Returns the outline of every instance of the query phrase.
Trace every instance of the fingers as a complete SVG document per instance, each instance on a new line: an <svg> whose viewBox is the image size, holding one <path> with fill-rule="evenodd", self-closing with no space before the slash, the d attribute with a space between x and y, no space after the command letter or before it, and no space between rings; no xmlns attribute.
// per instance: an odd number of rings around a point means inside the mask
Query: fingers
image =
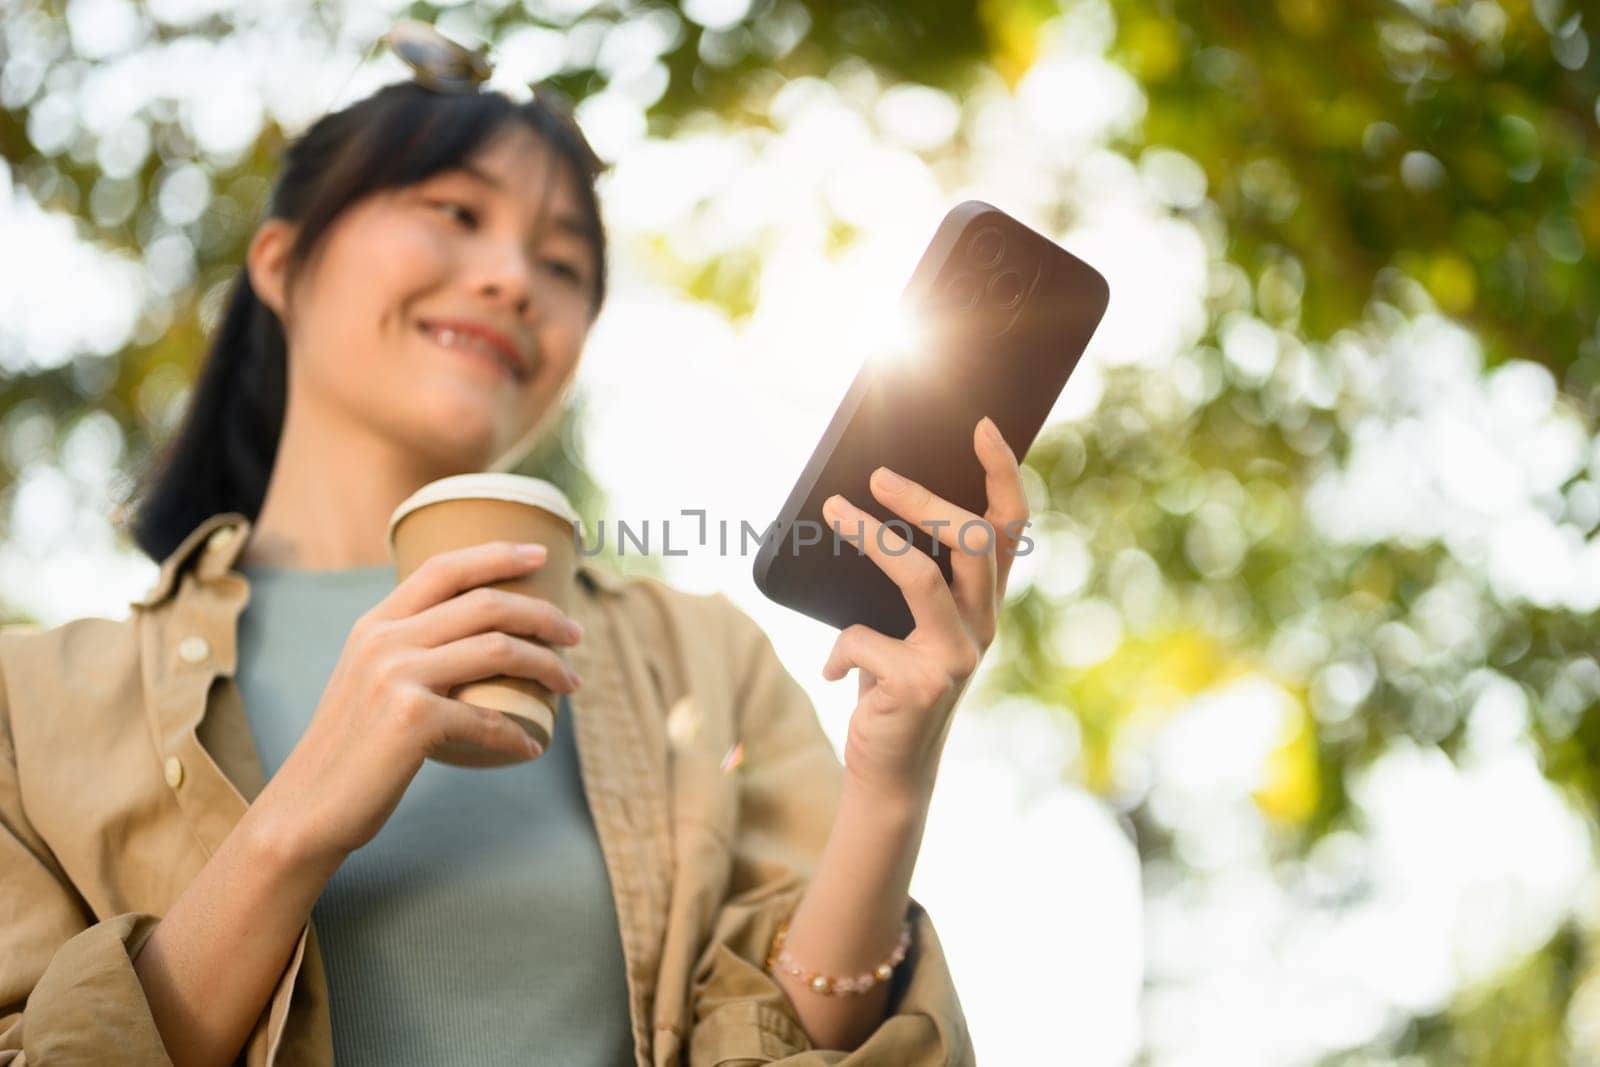
<svg viewBox="0 0 1600 1067"><path fill-rule="evenodd" d="M415 655L412 677L436 693L444 693L456 685L501 675L538 681L556 693L575 692L581 681L554 649L497 630L471 635L435 648L424 649Z"/></svg>
<svg viewBox="0 0 1600 1067"><path fill-rule="evenodd" d="M381 621L396 620L417 614L467 590L523 575L543 564L547 554L541 545L533 557L524 556L512 541L491 541L466 548L439 553L428 558L400 583L395 590L369 612L367 617Z"/></svg>
<svg viewBox="0 0 1600 1067"><path fill-rule="evenodd" d="M869 627L857 624L843 629L835 642L824 665L822 673L825 680L834 681L844 677L853 668L864 669L879 678L902 677L920 661L918 655L903 642L889 637Z"/></svg>
<svg viewBox="0 0 1600 1067"><path fill-rule="evenodd" d="M548 600L508 590L482 586L453 597L410 618L395 622L395 631L409 644L426 647L436 647L473 634L492 630L534 639L550 645L565 646L575 645L582 634L578 624Z"/></svg>
<svg viewBox="0 0 1600 1067"><path fill-rule="evenodd" d="M986 511L982 518L932 493L929 489L882 466L873 472L870 487L876 499L927 532L940 544L951 550L952 592L960 613L980 645L986 648L993 640L1000 601L1028 516L1028 505L1017 459L991 419L984 417L974 428L974 448L986 473ZM897 476L902 484L892 484Z"/></svg>
<svg viewBox="0 0 1600 1067"><path fill-rule="evenodd" d="M897 640L864 625L857 624L844 629L836 641L823 668L823 677L831 682L841 679L853 668L860 669L893 694L891 699L908 701L910 706L923 709L934 708L964 686L976 663L976 653L970 649L965 655L929 656L905 641Z"/></svg>
<svg viewBox="0 0 1600 1067"><path fill-rule="evenodd" d="M931 639L947 642L953 646L966 639L966 631L949 587L939 566L925 553L915 548L891 528L848 502L843 496L836 494L824 502L824 514L837 531L836 536L847 540L866 555L902 590L917 627Z"/></svg>
<svg viewBox="0 0 1600 1067"><path fill-rule="evenodd" d="M991 419L987 416L978 423L974 433L975 449L986 472L986 519L996 531L996 589L1003 592L1014 558L1014 553L1029 515L1029 508L1017 458Z"/></svg>
<svg viewBox="0 0 1600 1067"><path fill-rule="evenodd" d="M920 484L900 476L901 486L892 486L893 477L888 468L880 467L873 474L870 487L879 501L933 536L937 542L950 550L953 579L953 594L962 616L985 646L992 640L996 610L996 533L986 520L936 495Z"/></svg>
<svg viewBox="0 0 1600 1067"><path fill-rule="evenodd" d="M516 721L513 717L495 709L483 707L444 697L439 697L437 721L441 724L441 740L460 742L501 750L525 759L530 759L542 754L543 749Z"/></svg>

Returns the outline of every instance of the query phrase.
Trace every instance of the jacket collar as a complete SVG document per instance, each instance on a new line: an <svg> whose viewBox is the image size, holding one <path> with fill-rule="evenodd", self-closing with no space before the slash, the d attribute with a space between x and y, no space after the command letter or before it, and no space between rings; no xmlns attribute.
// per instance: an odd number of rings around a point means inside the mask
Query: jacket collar
<svg viewBox="0 0 1600 1067"><path fill-rule="evenodd" d="M193 529L161 563L157 579L143 597L129 603L133 606L153 608L172 595L183 572L194 565L202 578L210 578L229 571L237 559L253 527L252 520L238 512L221 512L209 516ZM577 565L578 575L591 589L620 594L625 582L623 577L587 557L580 556Z"/></svg>

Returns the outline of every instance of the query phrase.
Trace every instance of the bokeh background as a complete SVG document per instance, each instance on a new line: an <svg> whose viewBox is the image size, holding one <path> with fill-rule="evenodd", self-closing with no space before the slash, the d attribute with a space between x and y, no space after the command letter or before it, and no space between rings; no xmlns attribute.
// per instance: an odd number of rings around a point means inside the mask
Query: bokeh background
<svg viewBox="0 0 1600 1067"><path fill-rule="evenodd" d="M1594 7L1558 0L1234 0L1020 0L377 3L0 0L0 621L26 628L90 614L122 617L156 572L118 526L138 466L172 428L289 136L406 70L368 48L398 14L495 47L498 88L549 78L579 99L578 118L612 168L602 185L616 275L562 430L521 469L560 481L590 521L665 522L770 522L944 211L967 197L994 203L1099 268L1112 283L1108 315L1026 462L1036 551L1018 560L1000 632L953 731L913 890L940 926L983 1064L1600 1064L1600 895L1595 856L1600 760L1600 535L1600 102ZM855 685L819 677L834 631L765 602L750 581L751 554L663 553L616 559L694 590L722 589L761 621L841 746Z"/></svg>

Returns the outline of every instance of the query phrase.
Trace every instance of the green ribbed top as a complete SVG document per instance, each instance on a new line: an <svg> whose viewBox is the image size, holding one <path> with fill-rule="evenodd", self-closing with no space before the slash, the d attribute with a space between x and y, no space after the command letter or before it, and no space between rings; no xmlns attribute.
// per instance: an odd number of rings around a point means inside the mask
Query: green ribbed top
<svg viewBox="0 0 1600 1067"><path fill-rule="evenodd" d="M570 703L562 696L550 750L536 761L496 768L461 768L426 760L383 829L338 868L314 906L312 917L327 973L336 1061L340 1066L459 1064L621 1067L634 1062L622 944L607 871L582 787ZM313 571L248 564L238 568L250 583L250 598L240 620L238 684L255 744L269 778L281 765L310 722L354 622L396 587L393 565Z"/></svg>

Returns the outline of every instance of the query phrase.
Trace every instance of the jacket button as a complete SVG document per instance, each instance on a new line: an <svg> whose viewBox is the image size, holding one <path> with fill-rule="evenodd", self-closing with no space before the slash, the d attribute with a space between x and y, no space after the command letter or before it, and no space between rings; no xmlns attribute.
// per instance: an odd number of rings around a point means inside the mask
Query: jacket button
<svg viewBox="0 0 1600 1067"><path fill-rule="evenodd" d="M164 766L165 781L174 789L180 786L184 777L184 769L179 757L171 756L166 759Z"/></svg>
<svg viewBox="0 0 1600 1067"><path fill-rule="evenodd" d="M697 736L701 725L701 715L692 697L686 696L676 702L669 711L666 722L667 735L674 748L685 749L690 747Z"/></svg>
<svg viewBox="0 0 1600 1067"><path fill-rule="evenodd" d="M206 659L210 652L209 643L201 636L190 636L182 641L178 647L179 657L185 662L193 664L199 663Z"/></svg>
<svg viewBox="0 0 1600 1067"><path fill-rule="evenodd" d="M219 552L226 548L232 542L236 535L236 530L232 527L225 526L213 532L207 539L208 550Z"/></svg>

